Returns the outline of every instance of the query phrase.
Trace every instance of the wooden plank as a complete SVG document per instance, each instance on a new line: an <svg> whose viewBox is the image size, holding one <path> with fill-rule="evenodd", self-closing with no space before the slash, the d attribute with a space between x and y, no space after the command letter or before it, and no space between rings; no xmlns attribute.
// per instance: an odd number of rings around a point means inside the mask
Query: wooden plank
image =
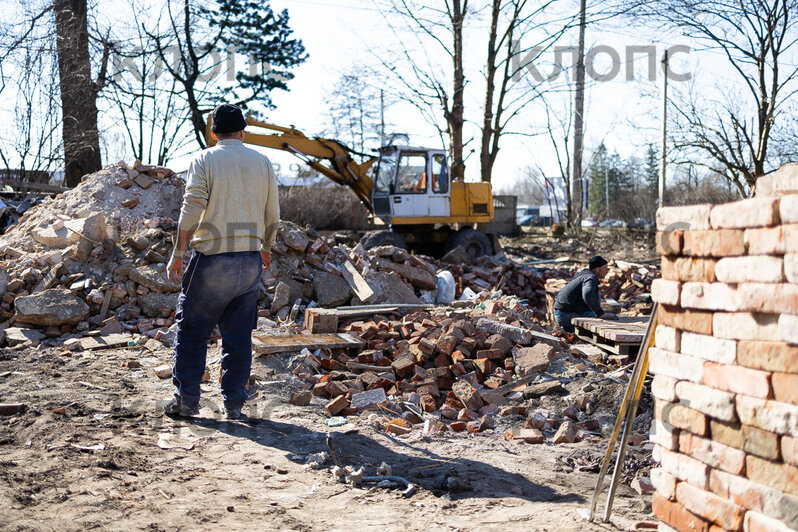
<svg viewBox="0 0 798 532"><path fill-rule="evenodd" d="M305 333L286 335L269 334L262 331L255 331L253 345L253 349L257 355L300 351L305 348L312 350L322 348L362 348L364 342L358 338L348 334L315 334Z"/></svg>
<svg viewBox="0 0 798 532"><path fill-rule="evenodd" d="M371 298L374 294L373 290L357 270L355 266L348 260L344 262L344 267L340 270L344 278L361 301L366 301Z"/></svg>
<svg viewBox="0 0 798 532"><path fill-rule="evenodd" d="M30 190L54 193L64 192L70 190L70 188L49 184L35 183L16 180L0 178L0 185L12 187L10 188L21 191Z"/></svg>

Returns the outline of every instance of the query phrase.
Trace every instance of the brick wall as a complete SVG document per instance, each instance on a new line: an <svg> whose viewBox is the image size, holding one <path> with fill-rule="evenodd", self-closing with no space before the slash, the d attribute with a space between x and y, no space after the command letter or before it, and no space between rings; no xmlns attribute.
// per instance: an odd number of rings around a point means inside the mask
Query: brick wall
<svg viewBox="0 0 798 532"><path fill-rule="evenodd" d="M650 474L657 491L653 500L653 512L664 524L660 530L700 531L733 530L773 532L798 528L798 165L788 165L758 180L756 198L716 206L702 205L659 209L657 245L662 257L662 278L654 282L651 295L661 304L654 348L649 351L656 416L651 429L651 438L655 443L654 458L660 466Z"/></svg>

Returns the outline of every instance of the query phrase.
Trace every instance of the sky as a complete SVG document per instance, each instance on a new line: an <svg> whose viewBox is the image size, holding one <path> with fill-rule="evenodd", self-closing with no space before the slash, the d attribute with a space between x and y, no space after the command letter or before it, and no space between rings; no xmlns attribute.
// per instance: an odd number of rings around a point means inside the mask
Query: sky
<svg viewBox="0 0 798 532"><path fill-rule="evenodd" d="M341 74L383 61L401 66L398 41L402 40L426 55L430 70L445 71L447 58L436 45L404 27L401 17L380 8L376 0L271 0L274 10L288 9L293 34L304 42L308 60L294 70L295 78L289 82L289 92L275 91L271 95L276 108L267 112L267 121L281 125L293 125L311 135L320 133L330 126L330 116L327 100ZM629 46L654 47L657 61L665 48L687 42L677 36L653 29L629 26L625 21L588 27L587 47L602 45L616 50L620 57L620 74L611 80L589 82L586 98L585 160L601 142L624 157L643 157L648 144L659 142L660 89L661 73L657 70L656 80L647 80L647 55L636 54L629 63L625 51ZM494 187L508 189L532 167L547 175L559 175L551 140L539 132L545 131L546 115L539 104L529 104L507 128L516 133L503 136L493 175ZM474 14L466 30L465 63L468 82L465 98L466 128L466 178L472 180L479 179L479 147L484 89L483 76L487 28L486 13ZM412 144L440 148L438 132L410 105L398 103L386 108L386 120L393 132L408 133ZM678 72L711 72L719 57L691 52L673 58L673 69ZM99 20L109 24L119 24L127 0L98 0ZM283 174L293 173L299 160L286 153L267 150L268 156L278 163ZM569 116L569 95L563 93L557 98L552 97L551 116L555 121ZM178 172L187 166L191 154L185 152L167 163ZM390 91L395 89L396 80L384 75L370 81ZM121 143L112 145L109 158L127 158ZM562 0L560 14L569 14L579 4L572 0ZM11 99L4 95L0 107L0 114L8 116ZM596 68L600 73L607 68L607 54L597 57ZM575 32L563 38L563 45L575 45ZM525 73L519 83L530 83L530 74ZM541 57L544 62L553 59L550 53ZM635 73L634 80L627 79L630 68ZM106 126L113 123L113 117L106 117Z"/></svg>

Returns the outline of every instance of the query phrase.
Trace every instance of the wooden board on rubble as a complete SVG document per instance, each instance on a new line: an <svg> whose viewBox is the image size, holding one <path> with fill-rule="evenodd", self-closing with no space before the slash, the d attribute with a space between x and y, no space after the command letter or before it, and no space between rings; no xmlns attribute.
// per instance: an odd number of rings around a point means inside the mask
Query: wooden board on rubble
<svg viewBox="0 0 798 532"><path fill-rule="evenodd" d="M368 301L374 294L373 290L350 261L345 261L344 267L341 271L342 275L358 298L362 301Z"/></svg>
<svg viewBox="0 0 798 532"><path fill-rule="evenodd" d="M300 351L305 348L312 350L323 348L335 349L344 348L353 348L362 349L364 341L349 334L315 334L305 333L285 335L270 334L260 331L255 331L253 335L253 351L258 355Z"/></svg>
<svg viewBox="0 0 798 532"><path fill-rule="evenodd" d="M630 356L635 356L638 349L644 338L649 319L648 317L621 317L616 321L597 318L573 318L572 322L577 336L582 339L615 354Z"/></svg>

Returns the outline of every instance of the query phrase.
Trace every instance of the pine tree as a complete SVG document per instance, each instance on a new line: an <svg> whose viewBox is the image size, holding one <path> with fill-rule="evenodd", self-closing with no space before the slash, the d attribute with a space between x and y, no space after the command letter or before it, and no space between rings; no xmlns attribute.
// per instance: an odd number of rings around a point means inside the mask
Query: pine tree
<svg viewBox="0 0 798 532"><path fill-rule="evenodd" d="M588 195L588 211L591 216L596 217L603 215L606 216L606 199L605 194L606 186L606 182L609 172L609 157L606 146L602 143L600 144L592 158L588 170L588 174L590 181Z"/></svg>
<svg viewBox="0 0 798 532"><path fill-rule="evenodd" d="M655 195L658 193L659 171L659 156L658 151L653 144L649 144L647 150L644 171L644 181L649 193Z"/></svg>

